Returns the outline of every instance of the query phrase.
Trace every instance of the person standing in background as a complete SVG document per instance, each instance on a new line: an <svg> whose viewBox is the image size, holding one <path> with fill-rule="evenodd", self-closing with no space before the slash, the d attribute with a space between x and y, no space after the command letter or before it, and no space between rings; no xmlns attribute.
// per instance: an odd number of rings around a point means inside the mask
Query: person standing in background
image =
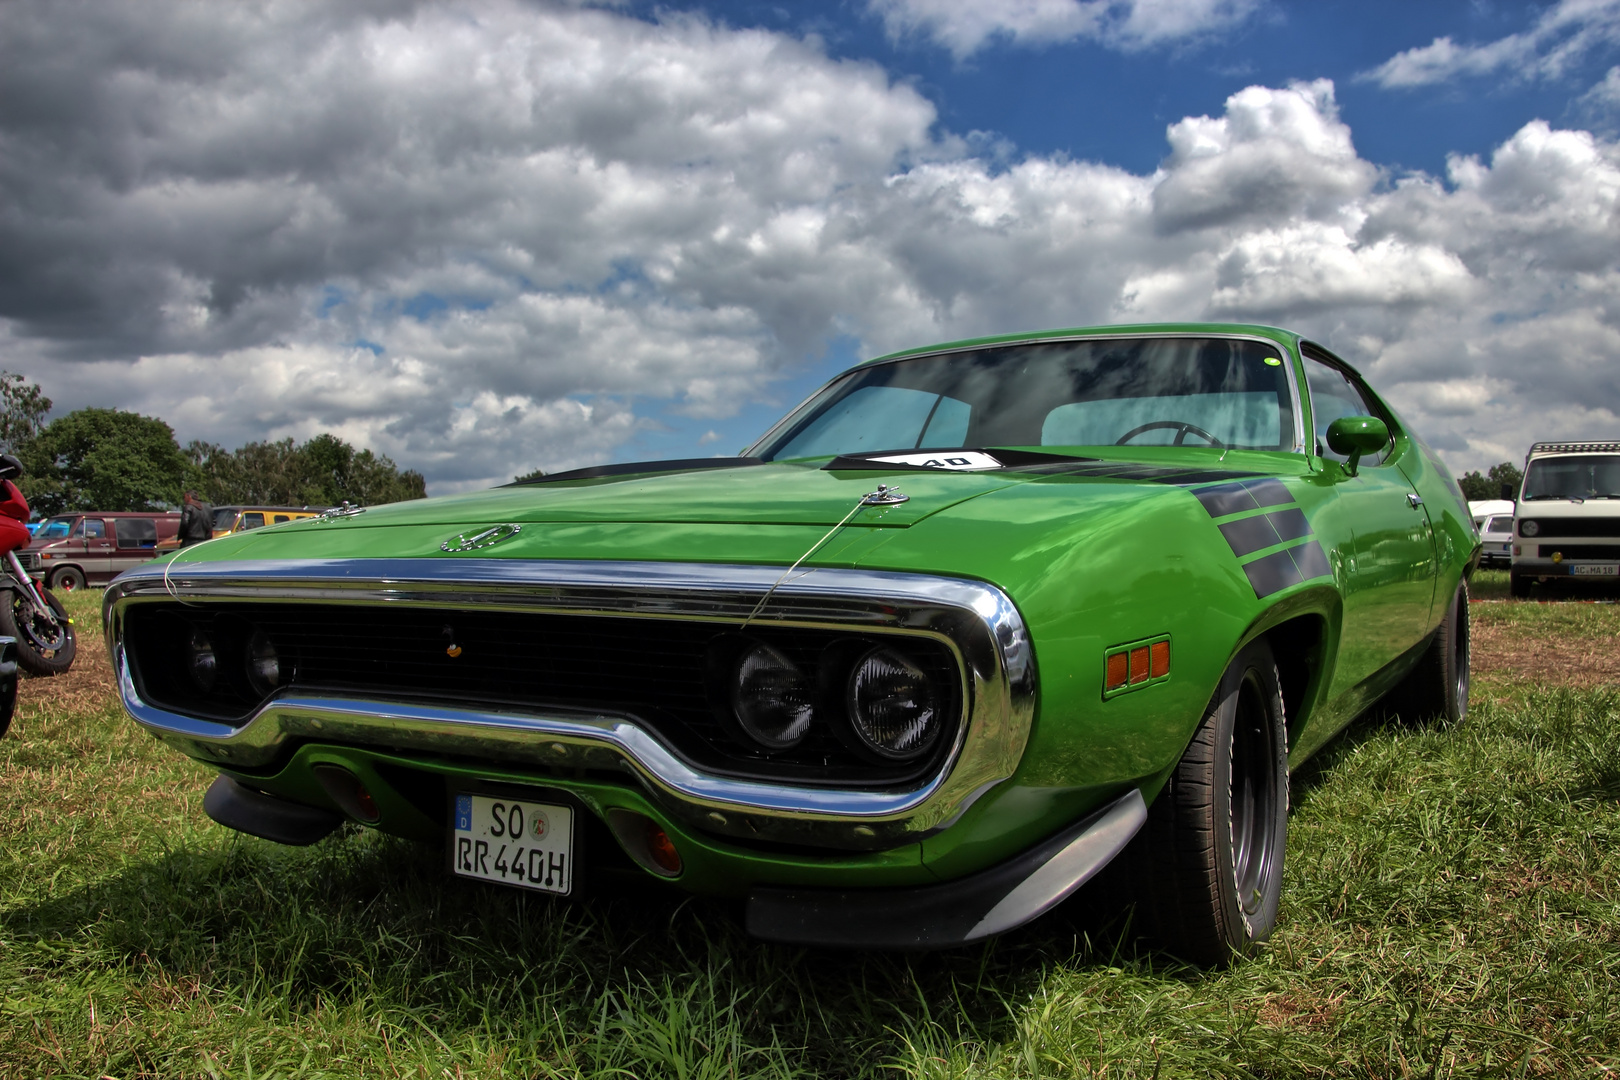
<svg viewBox="0 0 1620 1080"><path fill-rule="evenodd" d="M180 541L182 547L202 542L211 539L213 511L210 505L201 501L196 491L190 489L184 493L179 533Z"/></svg>

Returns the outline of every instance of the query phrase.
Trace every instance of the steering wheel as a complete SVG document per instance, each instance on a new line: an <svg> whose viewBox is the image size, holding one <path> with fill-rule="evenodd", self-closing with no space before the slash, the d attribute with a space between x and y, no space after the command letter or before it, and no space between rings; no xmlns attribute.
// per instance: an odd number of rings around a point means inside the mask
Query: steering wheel
<svg viewBox="0 0 1620 1080"><path fill-rule="evenodd" d="M1224 447L1224 443L1206 430L1189 422L1170 420L1161 420L1142 424L1128 431L1117 440L1115 445L1124 445L1136 436L1152 430L1167 429L1177 429L1177 434L1171 445L1181 446L1189 433L1207 441L1212 447Z"/></svg>

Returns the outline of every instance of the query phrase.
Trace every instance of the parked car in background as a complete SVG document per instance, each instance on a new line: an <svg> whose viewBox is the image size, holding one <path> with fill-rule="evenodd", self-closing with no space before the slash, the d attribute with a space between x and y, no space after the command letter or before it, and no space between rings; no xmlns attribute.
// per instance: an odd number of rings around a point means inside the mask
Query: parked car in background
<svg viewBox="0 0 1620 1080"><path fill-rule="evenodd" d="M31 575L43 580L49 588L69 591L88 585L103 585L124 571L153 558L160 543L176 538L180 514L171 512L100 512L59 514L46 520L34 534L30 546L18 556Z"/></svg>
<svg viewBox="0 0 1620 1080"><path fill-rule="evenodd" d="M882 357L836 377L740 456L582 468L478 493L329 513L272 530L219 539L125 574L107 591L103 616L125 709L168 745L220 771L203 804L216 822L283 843L312 843L348 822L443 844L449 874L567 897L591 874L626 874L744 901L747 929L766 940L858 948L944 948L1009 930L1051 909L1111 861L1136 892L1136 924L1187 961L1220 965L1268 937L1277 916L1286 846L1289 773L1359 713L1390 694L1411 716L1462 716L1469 688L1467 583L1480 543L1452 474L1348 363L1294 333L1260 326L1188 324L1067 330L957 343Z"/></svg>
<svg viewBox="0 0 1620 1080"><path fill-rule="evenodd" d="M1527 597L1536 583L1620 584L1620 441L1535 442L1527 455L1524 479L1519 500L1511 564L1511 591L1514 596Z"/></svg>
<svg viewBox="0 0 1620 1080"><path fill-rule="evenodd" d="M1481 566L1505 568L1510 566L1515 503L1510 499L1496 500L1475 500L1468 503L1469 511L1482 540Z"/></svg>
<svg viewBox="0 0 1620 1080"><path fill-rule="evenodd" d="M308 507L242 506L218 506L213 509L212 534L216 537L251 530L271 524L277 524L314 517L322 511Z"/></svg>

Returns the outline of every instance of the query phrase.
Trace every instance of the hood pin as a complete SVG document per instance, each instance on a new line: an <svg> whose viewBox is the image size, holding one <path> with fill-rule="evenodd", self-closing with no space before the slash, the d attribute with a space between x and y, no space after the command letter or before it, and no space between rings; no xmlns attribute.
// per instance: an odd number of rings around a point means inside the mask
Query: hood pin
<svg viewBox="0 0 1620 1080"><path fill-rule="evenodd" d="M884 484L879 484L876 491L865 495L861 501L862 505L873 506L894 505L909 501L909 497L897 489Z"/></svg>

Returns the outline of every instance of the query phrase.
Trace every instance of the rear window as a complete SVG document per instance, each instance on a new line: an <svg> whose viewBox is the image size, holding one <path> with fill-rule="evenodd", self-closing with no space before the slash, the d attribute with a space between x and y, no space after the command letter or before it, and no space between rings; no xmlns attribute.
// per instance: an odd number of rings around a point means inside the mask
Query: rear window
<svg viewBox="0 0 1620 1080"><path fill-rule="evenodd" d="M157 540L157 532L155 522L149 518L114 518L114 523L118 549L129 549L155 548Z"/></svg>

